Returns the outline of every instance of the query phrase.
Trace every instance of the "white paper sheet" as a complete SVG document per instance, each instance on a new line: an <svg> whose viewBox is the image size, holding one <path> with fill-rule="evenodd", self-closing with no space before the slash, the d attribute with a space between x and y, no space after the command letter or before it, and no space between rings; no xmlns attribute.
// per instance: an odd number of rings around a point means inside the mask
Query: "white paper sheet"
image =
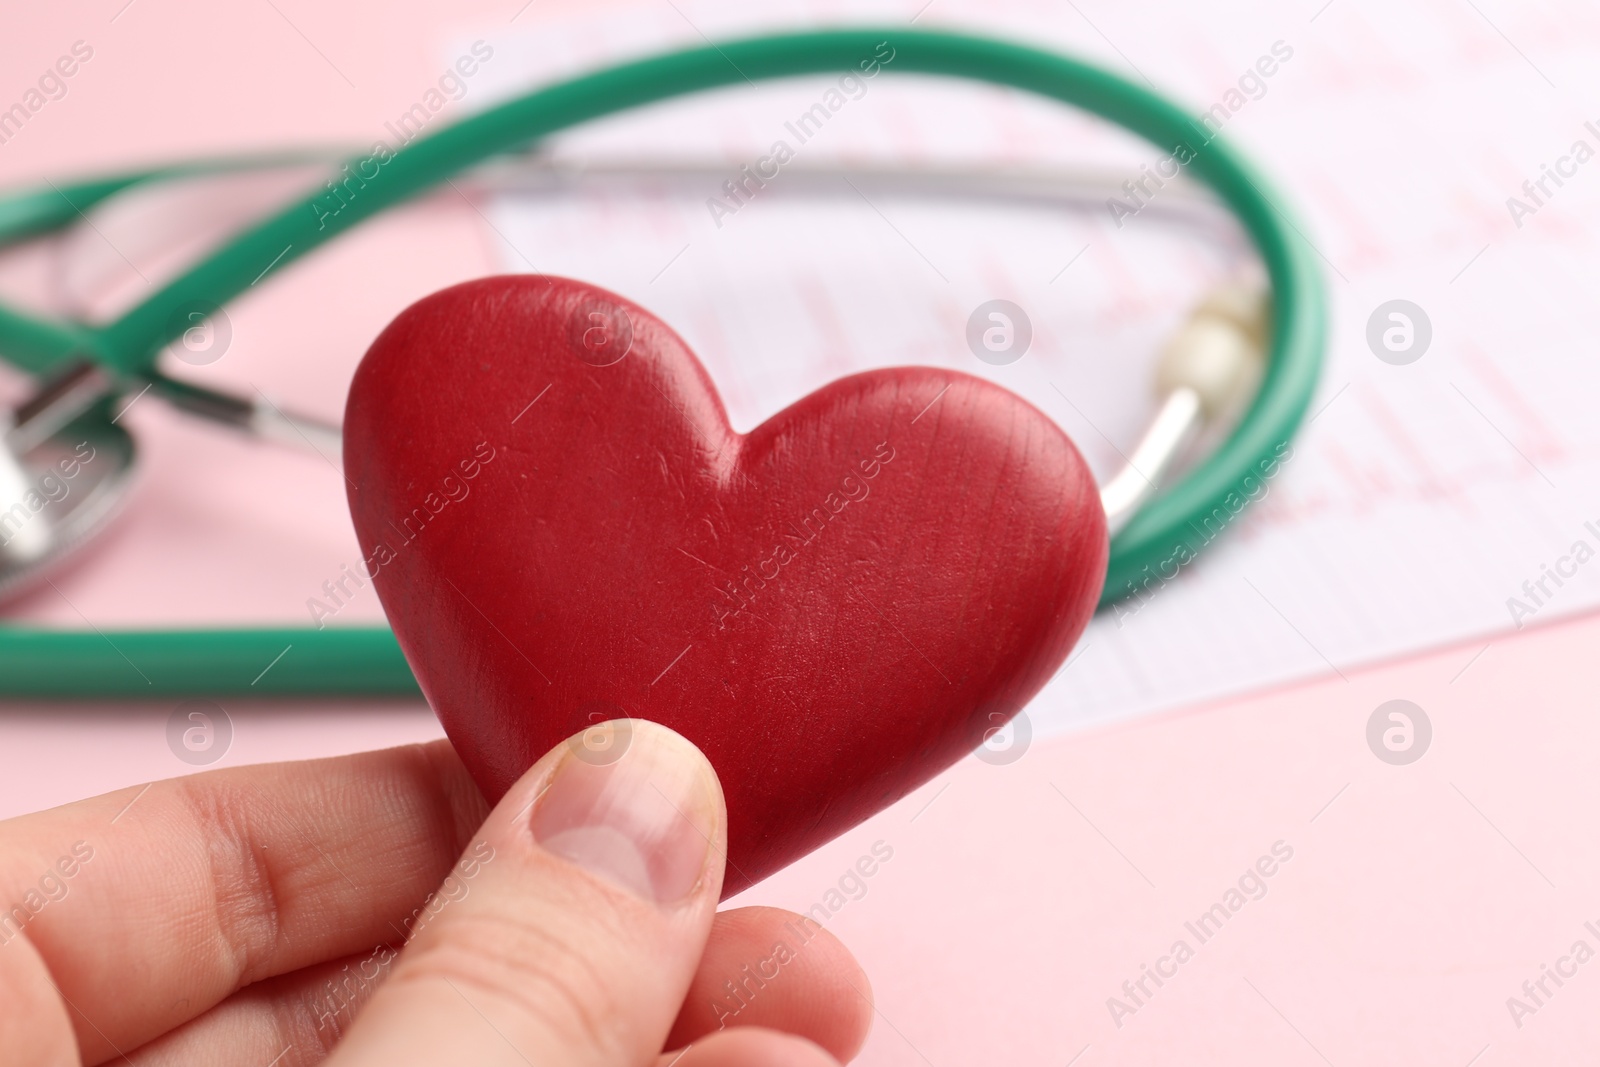
<svg viewBox="0 0 1600 1067"><path fill-rule="evenodd" d="M1322 259L1332 304L1330 353L1314 416L1267 497L1197 563L1129 617L1098 616L1072 660L1028 710L1036 735L1172 707L1472 639L1462 669L1499 634L1594 608L1600 595L1600 455L1595 428L1594 232L1600 221L1600 160L1575 161L1575 141L1600 150L1580 101L1595 97L1600 13L1495 4L1243 4L1226 13L1171 4L1157 17L1132 5L933 2L916 17L917 28L955 26L1086 54L1136 80L1146 76L1201 114L1222 103L1225 135L1250 151L1285 194ZM858 369L913 362L958 368L1006 384L1062 423L1102 478L1114 470L1152 409L1147 372L1157 346L1238 255L1237 236L1163 224L1146 214L1117 229L1104 207L1080 213L836 190L833 196L804 196L779 174L767 190L719 221L707 206L716 185L603 186L560 197L499 196L487 212L505 247L505 267L578 276L619 291L664 317L700 352L740 429L749 427L827 380ZM839 81L826 77L724 92L608 121L557 143L571 158L723 159L730 177L785 138L796 150L795 167L840 161L1090 164L1135 176L1163 154L1072 112L1007 92L893 74L893 63L801 146L786 126ZM589 15L541 16L493 36L492 95L675 42L688 46L769 27L844 20L905 26L922 4L746 4L650 0ZM1007 367L976 360L963 337L973 307L1000 296L1028 310L1036 335L1028 355ZM1409 366L1380 362L1366 342L1369 315L1397 297L1419 304L1432 324L1429 351ZM1545 165L1572 172L1533 204L1521 186ZM1506 198L1516 196L1535 210L1515 218ZM1270 78L1249 74L1276 51Z"/></svg>

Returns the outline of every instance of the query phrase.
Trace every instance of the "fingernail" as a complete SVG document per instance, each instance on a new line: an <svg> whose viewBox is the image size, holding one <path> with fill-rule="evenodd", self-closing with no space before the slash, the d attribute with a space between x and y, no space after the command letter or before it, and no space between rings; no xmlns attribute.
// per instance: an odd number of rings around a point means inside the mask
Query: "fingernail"
<svg viewBox="0 0 1600 1067"><path fill-rule="evenodd" d="M716 785L709 764L691 743L666 727L634 720L628 745L620 757L603 763L582 758L571 745L560 761L548 789L535 807L531 822L533 836L541 847L651 902L670 903L687 896L702 877L717 815Z"/></svg>

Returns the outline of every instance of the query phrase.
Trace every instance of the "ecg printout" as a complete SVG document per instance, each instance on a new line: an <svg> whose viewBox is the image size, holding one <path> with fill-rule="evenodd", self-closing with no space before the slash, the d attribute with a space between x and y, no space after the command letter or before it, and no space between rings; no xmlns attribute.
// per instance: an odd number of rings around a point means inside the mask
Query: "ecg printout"
<svg viewBox="0 0 1600 1067"><path fill-rule="evenodd" d="M965 3L766 6L643 0L598 15L544 16L492 38L497 58L484 69L497 94L674 42L687 46L777 26L854 22L962 28L1062 47L1176 95L1198 114L1223 103L1223 133L1253 155L1287 198L1321 259L1331 300L1331 347L1312 418L1265 498L1181 575L1124 618L1101 612L1070 661L1028 710L1035 733L1053 733L1464 641L1463 670L1515 626L1509 597L1532 609L1519 620L1535 625L1600 604L1600 480L1592 259L1600 201L1600 163L1589 164L1535 205L1521 188L1584 141L1600 149L1581 100L1596 99L1600 12L1564 9L1559 22L1524 4L1242 4L1226 15L1171 3L1158 18L1123 4ZM1189 307L1239 259L1243 237L1141 213L1118 228L1103 203L1075 213L1036 205L927 199L856 187L810 192L781 172L764 190L725 213L706 204L725 195L718 181L591 184L559 195L501 194L487 210L509 268L574 275L620 291L673 324L703 359L742 431L830 379L865 368L917 362L980 374L1026 396L1071 433L1101 479L1117 468L1152 409L1147 368ZM1012 93L931 79L877 77L852 90L821 130L791 125L840 81L824 76L659 105L557 140L556 155L577 160L720 159L730 179L782 139L796 152L788 167L851 162L1088 166L1133 178L1165 154L1076 113ZM986 366L965 347L966 318L979 303L1000 296L1022 305L1035 327L1029 352L1010 366ZM1367 319L1379 305L1399 297L1425 310L1433 341L1416 363L1388 365L1367 346ZM1287 53L1269 78L1244 78L1263 55ZM1513 218L1508 196L1534 209Z"/></svg>

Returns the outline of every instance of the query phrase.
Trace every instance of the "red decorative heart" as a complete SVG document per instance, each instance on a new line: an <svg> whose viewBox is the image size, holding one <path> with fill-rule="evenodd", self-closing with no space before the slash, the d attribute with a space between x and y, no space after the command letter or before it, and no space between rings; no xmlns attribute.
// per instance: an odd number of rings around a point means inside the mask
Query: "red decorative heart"
<svg viewBox="0 0 1600 1067"><path fill-rule="evenodd" d="M1051 420L1007 390L958 372L917 366L862 373L826 385L743 436L732 430L709 377L681 339L652 315L618 296L573 280L511 275L467 282L411 306L376 339L355 376L345 415L345 455L355 527L399 642L452 741L488 798L495 801L541 754L584 727L623 715L663 722L699 744L719 772L730 813L726 896L743 889L889 805L980 744L1045 685L1092 615L1106 569L1107 533L1095 483L1074 446Z"/></svg>

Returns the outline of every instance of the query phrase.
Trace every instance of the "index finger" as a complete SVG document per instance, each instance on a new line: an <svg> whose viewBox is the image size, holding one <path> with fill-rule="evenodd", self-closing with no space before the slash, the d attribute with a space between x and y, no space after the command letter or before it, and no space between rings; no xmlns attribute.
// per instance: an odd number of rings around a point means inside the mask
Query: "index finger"
<svg viewBox="0 0 1600 1067"><path fill-rule="evenodd" d="M447 742L439 742L347 757L221 770L121 791L0 824L0 988L21 988L48 980L68 1005L84 1061L91 1064L131 1049L208 1009L247 984L405 937L420 904L443 880L489 809ZM12 1047L7 1029L36 1023L0 1014L0 1047ZM38 952L10 951L20 935Z"/></svg>

